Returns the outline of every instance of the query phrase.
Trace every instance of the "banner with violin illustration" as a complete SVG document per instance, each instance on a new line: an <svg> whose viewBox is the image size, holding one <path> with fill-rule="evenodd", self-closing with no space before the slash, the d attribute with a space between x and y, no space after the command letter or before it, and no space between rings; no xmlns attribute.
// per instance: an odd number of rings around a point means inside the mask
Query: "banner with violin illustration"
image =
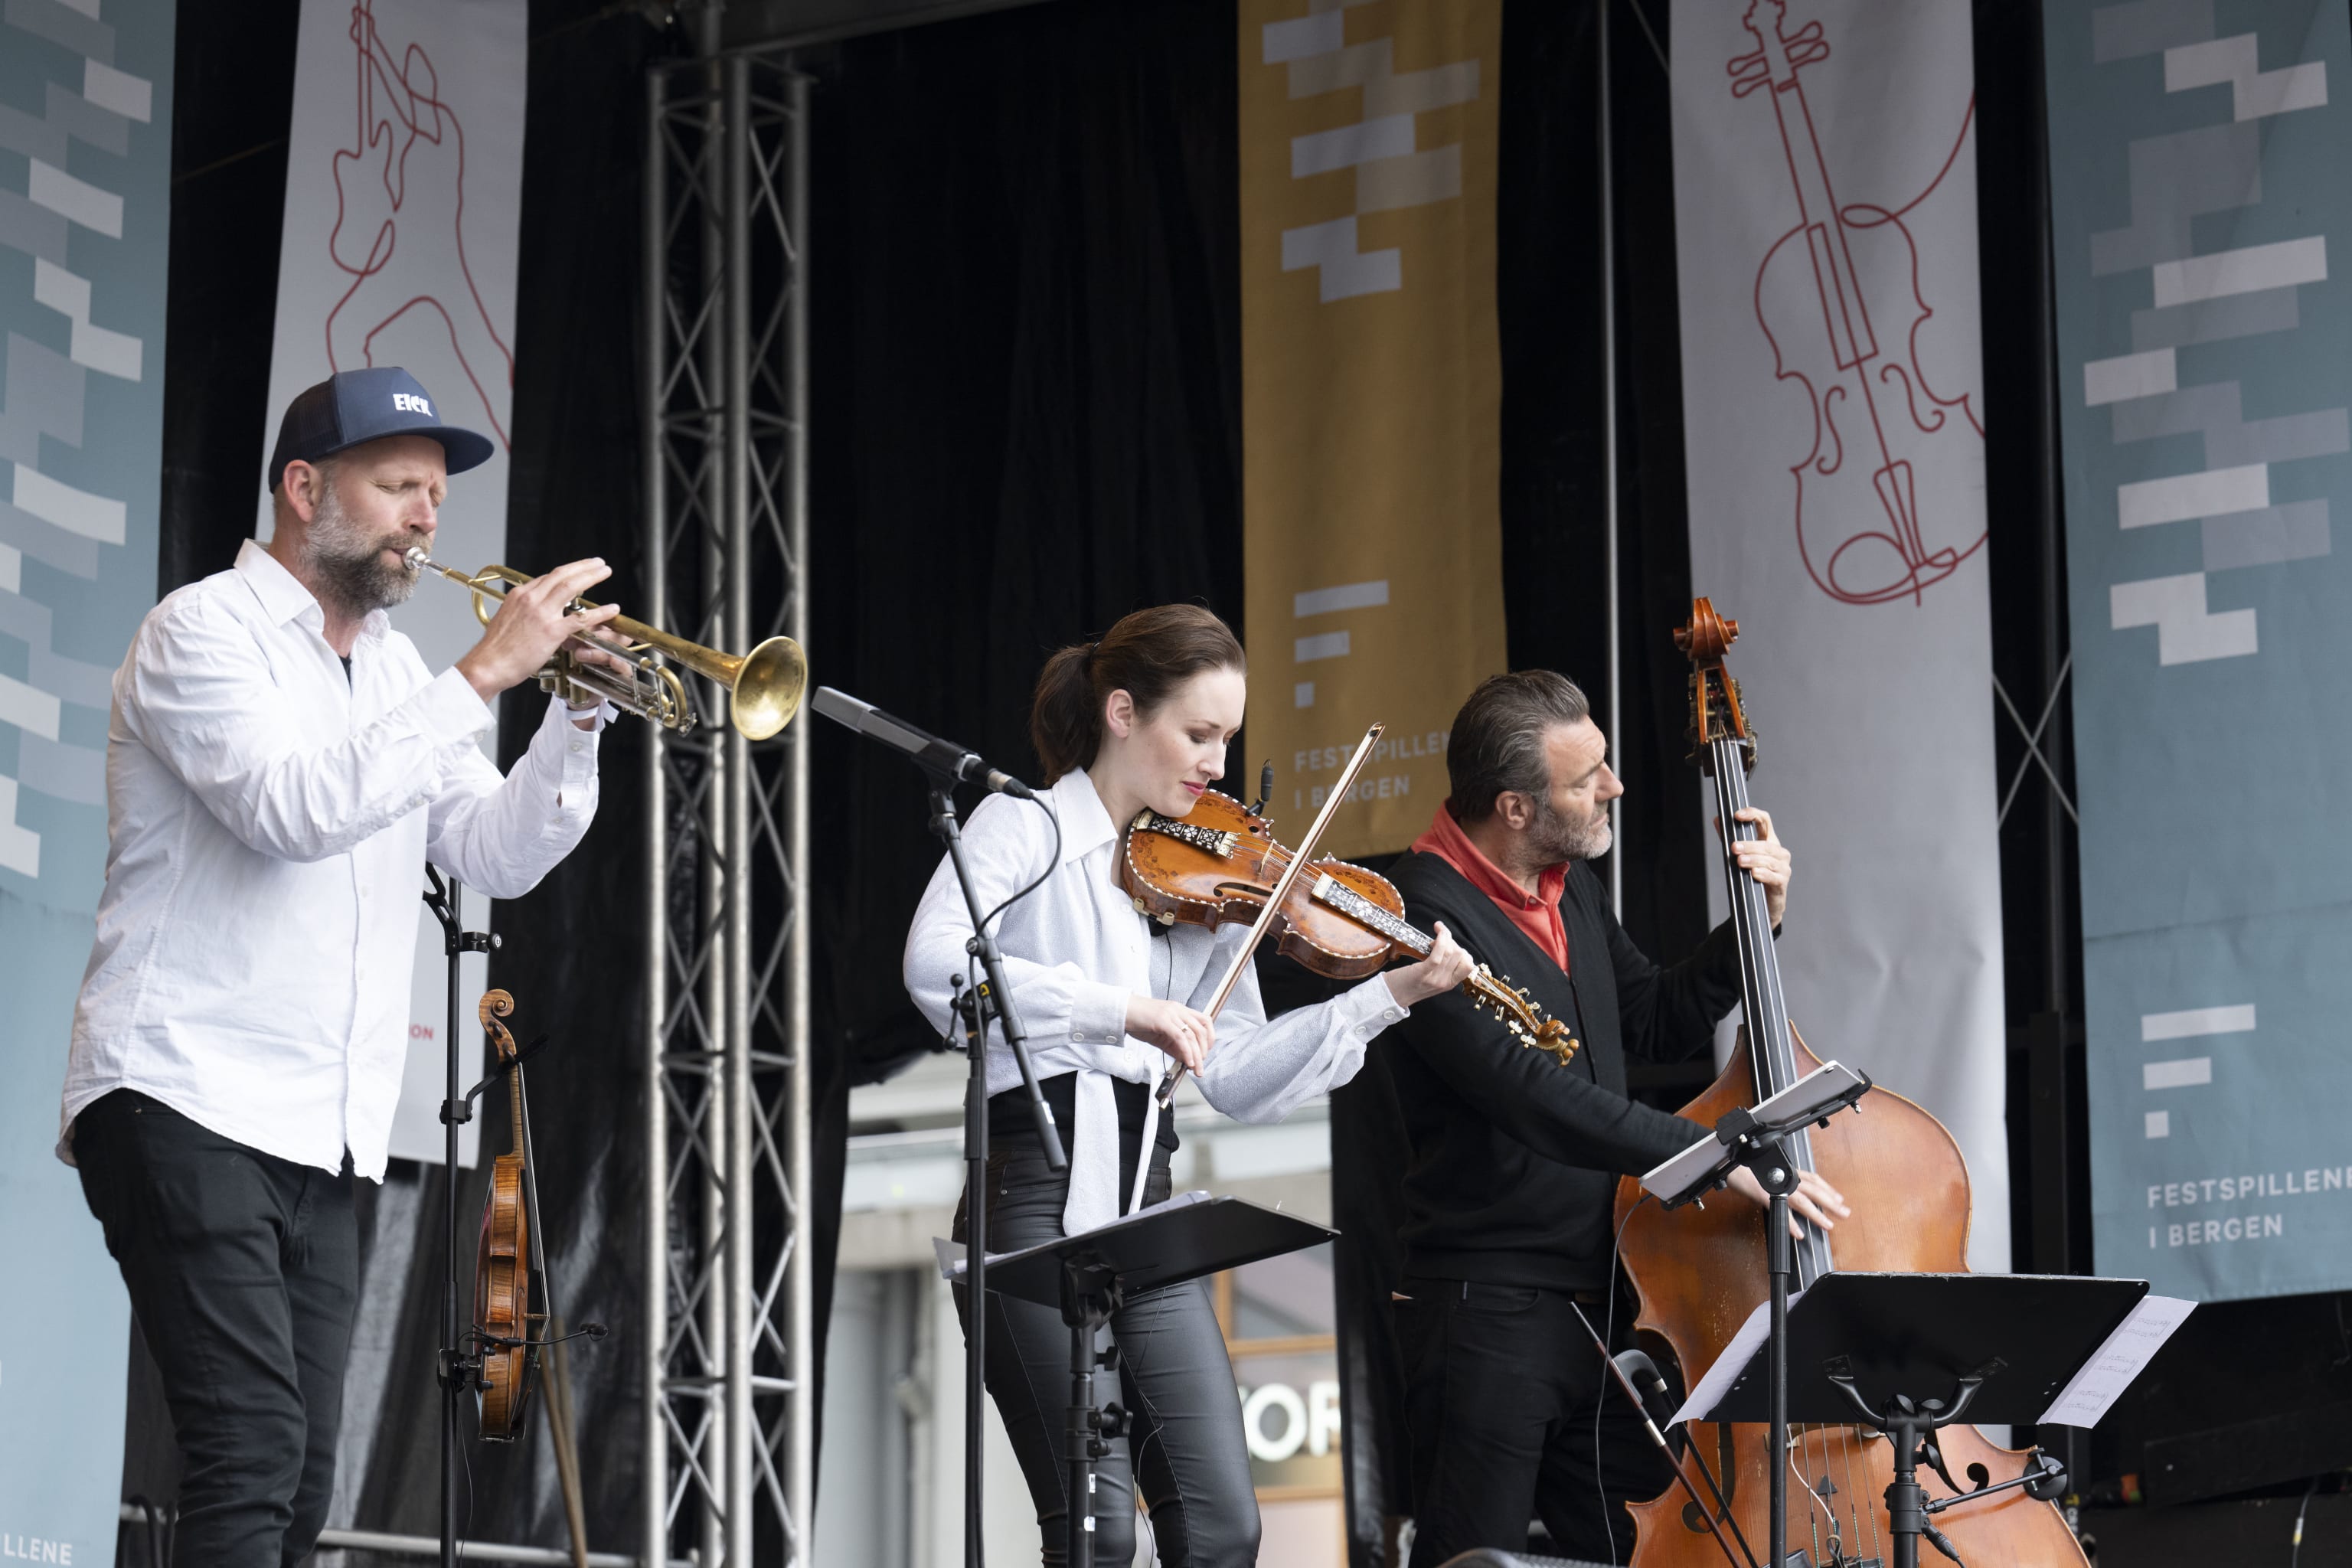
<svg viewBox="0 0 2352 1568"><path fill-rule="evenodd" d="M505 559L513 331L526 78L526 0L302 0L265 440L294 395L339 370L399 364L415 374L447 420L493 437L492 458L454 481L439 515L436 557L468 570ZM396 892L416 903L420 931L412 991L409 1065L390 1139L394 1156L439 1163L445 1155L438 1115L445 1048L446 969L439 927L423 907L419 885ZM434 585L392 613L433 669L451 665L480 636L468 596ZM487 985L486 957L467 955L462 993L478 996ZM483 1042L466 1007L467 1081L478 1075ZM479 1124L462 1128L461 1159L473 1164ZM257 496L257 538L270 537L270 500ZM489 929L478 893L464 911L470 928Z"/></svg>
<svg viewBox="0 0 2352 1568"><path fill-rule="evenodd" d="M2215 1300L2352 1287L2352 1172L2343 1124L2352 1080L2343 1034L2352 1012L2352 861L2336 782L2352 763L2352 733L2336 718L2352 573L2332 550L2332 505L2352 496L2352 20L2335 0L2121 6L2055 0L2044 8L2060 398L2071 607L2095 1261L2100 1273L2146 1277L2160 1293Z"/></svg>
<svg viewBox="0 0 2352 1568"><path fill-rule="evenodd" d="M1246 641L1253 663L1246 742L1276 764L1270 816L1304 821L1320 805L1370 722L1388 724L1380 750L1350 789L1356 803L1334 820L1327 848L1342 856L1400 850L1423 829L1446 793L1445 731L1468 689L1506 665L1499 525L1501 377L1495 298L1501 0L1394 0L1380 6L1346 6L1325 0L1241 0L1239 68Z"/></svg>
<svg viewBox="0 0 2352 1568"><path fill-rule="evenodd" d="M1983 469L1970 8L1967 0L1888 5L1866 0L1675 0L1672 13L1675 186L1693 585L1742 622L1743 675L1763 693L1754 795L1794 849L1799 873L1780 952L1790 1005L1809 1041L1922 1103L1958 1138L1974 1184L1973 1268L2009 1267L2003 995Z"/></svg>
<svg viewBox="0 0 2352 1568"><path fill-rule="evenodd" d="M77 993L91 947L109 847L105 763L112 676L156 598L172 171L175 8L170 0L108 0L79 5L8 4L0 21L0 1248L9 1285L0 1295L0 1560L96 1564L113 1561L121 1473L129 1301L73 1171L57 1158L59 1095Z"/></svg>

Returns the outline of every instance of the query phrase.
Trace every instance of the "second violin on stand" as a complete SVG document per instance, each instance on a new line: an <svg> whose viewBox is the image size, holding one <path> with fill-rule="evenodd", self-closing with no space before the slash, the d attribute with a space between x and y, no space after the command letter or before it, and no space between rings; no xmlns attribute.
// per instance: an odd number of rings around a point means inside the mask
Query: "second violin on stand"
<svg viewBox="0 0 2352 1568"><path fill-rule="evenodd" d="M553 1342L530 1325L555 1321L548 1290L522 1064L547 1044L545 1036L520 1047L502 1020L515 1010L511 994L499 989L482 995L476 1015L498 1058L490 1074L461 1092L460 960L465 953L497 949L497 937L463 930L461 886L428 866L425 901L443 927L447 961L446 1095L443 1106L446 1192L442 1344L436 1361L442 1392L440 1557L446 1568L456 1568L459 1529L457 1505L462 1404L469 1393L478 1397L478 1430L486 1441L514 1441L524 1428L541 1351ZM500 1077L509 1078L510 1149L495 1159L478 1240L472 1325L461 1331L457 1271L460 1128L472 1119L475 1101ZM578 1458L568 1427L551 1420L575 1560L584 1560L583 1504ZM605 1325L587 1321L561 1339L603 1339ZM532 1310L531 1276L536 1272L542 1310Z"/></svg>

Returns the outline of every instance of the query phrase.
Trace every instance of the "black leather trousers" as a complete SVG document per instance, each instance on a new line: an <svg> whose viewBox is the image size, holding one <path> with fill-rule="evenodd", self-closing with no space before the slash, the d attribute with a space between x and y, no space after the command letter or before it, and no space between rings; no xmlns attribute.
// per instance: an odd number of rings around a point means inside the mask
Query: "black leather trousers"
<svg viewBox="0 0 2352 1568"><path fill-rule="evenodd" d="M1130 1430L1096 1467L1095 1561L1102 1568L1126 1568L1135 1556L1137 1498L1149 1510L1160 1568L1249 1568L1257 1562L1260 1530L1234 1378L1204 1279L1129 1299L1113 1317L1108 1331L1118 1350L1118 1400L1130 1414ZM990 1293L983 1373L1030 1489L1043 1537L1042 1563L1048 1568L1066 1565L1068 1507L1061 1440L1068 1400L1070 1334L1056 1310ZM1068 1178L1048 1171L1032 1132L1004 1138L990 1158L988 1250L992 1254L1060 1237ZM1164 1149L1148 1180L1146 1202L1161 1201L1171 1193ZM960 1205L954 1237L965 1238L965 1215ZM958 1310L968 1325L968 1300L958 1291ZM1098 1397L1108 1397L1108 1378L1097 1376Z"/></svg>

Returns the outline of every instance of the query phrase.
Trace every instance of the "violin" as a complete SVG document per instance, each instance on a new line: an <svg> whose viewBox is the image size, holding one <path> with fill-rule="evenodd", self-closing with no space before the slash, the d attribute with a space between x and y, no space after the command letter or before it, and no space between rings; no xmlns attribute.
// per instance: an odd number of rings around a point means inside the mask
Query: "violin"
<svg viewBox="0 0 2352 1568"><path fill-rule="evenodd" d="M1666 1496L1631 1507L1637 1529L1633 1568L1719 1568L1725 1528L1775 1563L1802 1549L1815 1564L1886 1563L1891 1547L1884 1494L1894 1475L1890 1442L1873 1428L1811 1425L1790 1429L1788 1540L1768 1552L1770 1466L1766 1425L1692 1422L1687 1428L1692 1458L1717 1479L1721 1511ZM1970 1202L1968 1174L1958 1145L1935 1116L1880 1085L1870 1094L1867 1113L1790 1135L1782 1148L1799 1169L1818 1171L1851 1201L1853 1213L1830 1236L1800 1218L1793 1286L1809 1287L1836 1267L1874 1271L1964 1272ZM1739 628L1701 597L1675 641L1691 660L1692 736L1726 836L1723 861L1743 963L1740 1047L1716 1082L1680 1113L1703 1126L1780 1091L1820 1065L1788 1017L1763 888L1731 858L1731 843L1756 837L1755 826L1736 819L1749 805L1745 780L1756 752L1742 695L1723 660ZM1643 1201L1637 1180L1622 1181L1615 1206L1625 1268L1639 1300L1636 1331L1664 1339L1689 1379L1713 1363L1769 1289L1765 1211L1732 1202L1666 1212ZM1938 1526L1974 1568L2086 1568L2083 1552L2053 1505L2014 1489L1940 1516ZM1931 1497L1959 1495L2023 1473L2025 1455L1994 1447L1972 1426L1953 1425L1934 1433L1919 1479Z"/></svg>
<svg viewBox="0 0 2352 1568"><path fill-rule="evenodd" d="M1166 927L1183 922L1213 930L1230 921L1258 922L1276 900L1265 934L1276 936L1278 951L1328 979L1358 980L1377 973L1396 959L1426 957L1435 940L1403 920L1403 899L1387 879L1366 868L1327 857L1298 866L1293 852L1276 840L1266 818L1226 795L1210 789L1181 820L1145 809L1124 830L1118 879L1139 912ZM1474 1004L1503 1023L1520 1044L1567 1064L1580 1046L1562 1022L1549 1016L1526 993L1480 963L1461 987Z"/></svg>
<svg viewBox="0 0 2352 1568"><path fill-rule="evenodd" d="M541 1317L530 1310L531 1243L522 1070L514 1037L499 1019L514 1010L513 997L503 990L490 990L480 999L477 1015L503 1069L509 1075L510 1150L495 1158L478 1239L474 1308L475 1334L480 1350L478 1430L486 1440L512 1441L523 1433L539 1353L530 1326Z"/></svg>

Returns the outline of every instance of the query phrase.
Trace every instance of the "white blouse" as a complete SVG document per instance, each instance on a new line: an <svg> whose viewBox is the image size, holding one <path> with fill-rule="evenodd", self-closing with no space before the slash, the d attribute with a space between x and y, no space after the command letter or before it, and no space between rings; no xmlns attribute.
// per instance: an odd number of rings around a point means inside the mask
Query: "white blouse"
<svg viewBox="0 0 2352 1568"><path fill-rule="evenodd" d="M1064 1130L1073 1161L1065 1235L1107 1223L1132 1207L1132 1195L1119 1194L1119 1131L1112 1079L1153 1085L1175 1063L1157 1047L1125 1036L1124 1020L1131 994L1178 999L1204 1009L1248 931L1238 921L1214 931L1179 923L1158 942L1115 879L1118 834L1085 770L1072 770L1039 798L1060 817L1061 858L1039 888L1004 910L994 930L1038 1079L1076 1071L1075 1127ZM1267 1021L1255 972L1246 968L1216 1021L1216 1037L1198 1080L1208 1102L1241 1121L1270 1122L1355 1076L1370 1039L1407 1014L1378 974L1328 1001ZM911 999L936 1028L951 1034L950 979L966 976L971 923L950 863L943 857L917 910L905 950L902 973ZM975 806L961 830L983 914L1047 869L1055 827L1037 805L992 794ZM985 1086L992 1096L1020 1084L1019 1068L992 1020ZM1147 1157L1156 1132L1156 1099L1143 1131Z"/></svg>

